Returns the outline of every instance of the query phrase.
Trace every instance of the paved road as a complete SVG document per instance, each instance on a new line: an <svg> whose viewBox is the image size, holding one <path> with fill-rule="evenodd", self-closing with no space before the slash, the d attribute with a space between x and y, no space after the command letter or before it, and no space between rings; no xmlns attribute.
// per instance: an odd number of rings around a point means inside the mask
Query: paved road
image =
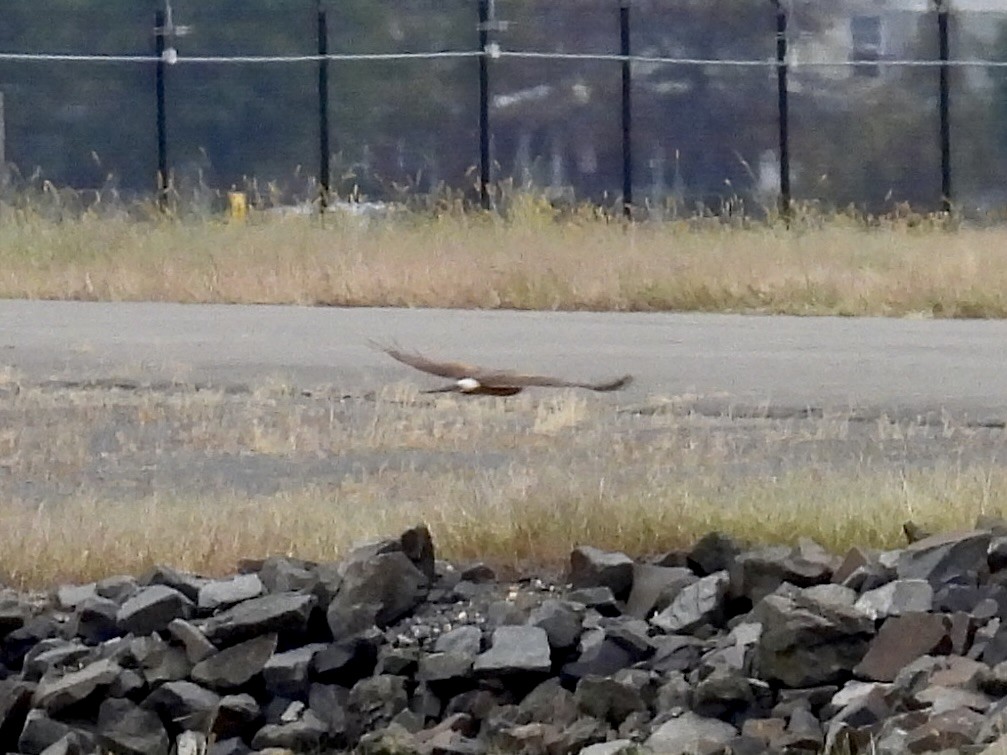
<svg viewBox="0 0 1007 755"><path fill-rule="evenodd" d="M774 317L688 314L623 314L179 305L138 303L116 304L0 300L0 362L25 380L112 378L175 379L231 385L282 377L304 387L325 384L357 394L406 377L425 387L437 383L368 348L367 340L395 341L438 357L580 377L602 377L631 371L638 379L619 401L637 401L658 396L693 394L751 405L763 402L782 407L867 408L919 411L943 408L981 418L1007 416L1007 322Z"/></svg>

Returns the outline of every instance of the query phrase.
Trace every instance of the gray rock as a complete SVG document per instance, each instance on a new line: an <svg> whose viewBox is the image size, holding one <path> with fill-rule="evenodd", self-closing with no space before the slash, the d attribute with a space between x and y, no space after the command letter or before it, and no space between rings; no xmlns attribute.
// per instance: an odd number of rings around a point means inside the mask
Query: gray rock
<svg viewBox="0 0 1007 755"><path fill-rule="evenodd" d="M79 602L76 606L68 625L68 631L88 643L94 645L99 644L120 635L118 619L119 604L109 599L96 596Z"/></svg>
<svg viewBox="0 0 1007 755"><path fill-rule="evenodd" d="M707 717L726 719L736 714L747 711L757 699L752 684L741 672L730 669L718 669L701 680L695 686L692 697L692 705L694 712Z"/></svg>
<svg viewBox="0 0 1007 755"><path fill-rule="evenodd" d="M40 710L35 709L28 712L16 746L16 751L25 755L40 755L44 750L69 736L75 740L85 752L96 752L97 743L92 733L59 721L54 720Z"/></svg>
<svg viewBox="0 0 1007 755"><path fill-rule="evenodd" d="M232 737L245 735L261 718L262 711L255 699L247 693L225 695L221 697L215 713L211 732L215 739L227 739Z"/></svg>
<svg viewBox="0 0 1007 755"><path fill-rule="evenodd" d="M95 589L98 596L110 600L120 605L138 592L140 587L135 578L129 575L113 575L96 582Z"/></svg>
<svg viewBox="0 0 1007 755"><path fill-rule="evenodd" d="M322 748L328 735L328 726L310 710L305 710L296 720L279 724L267 724L256 733L251 742L253 748L260 751L269 748L280 748L284 750L296 752L317 752Z"/></svg>
<svg viewBox="0 0 1007 755"><path fill-rule="evenodd" d="M433 584L436 578L436 561L434 543L429 529L424 525L418 525L406 531L400 536L399 541L402 551L419 571L426 577L428 585Z"/></svg>
<svg viewBox="0 0 1007 755"><path fill-rule="evenodd" d="M91 654L91 648L77 641L67 641L55 639L41 641L25 655L22 667L22 678L29 681L37 681L45 675L69 666L75 669L81 661Z"/></svg>
<svg viewBox="0 0 1007 755"><path fill-rule="evenodd" d="M699 751L699 747L705 743L725 744L739 733L732 725L719 720L702 717L688 710L680 716L672 719L658 726L644 742L645 746L653 752L665 755L690 755Z"/></svg>
<svg viewBox="0 0 1007 755"><path fill-rule="evenodd" d="M505 674L521 672L544 673L551 669L551 659L547 633L544 629L533 626L502 626L493 631L491 647L475 659L474 670L477 674Z"/></svg>
<svg viewBox="0 0 1007 755"><path fill-rule="evenodd" d="M402 677L387 675L379 675L362 680L353 686L347 699L345 708L353 720L354 728L359 732L372 731L388 724L395 715L408 707L408 695L406 691L406 680Z"/></svg>
<svg viewBox="0 0 1007 755"><path fill-rule="evenodd" d="M145 586L158 585L170 587L180 592L194 603L198 598L198 590L209 580L182 572L165 565L158 565L140 579L140 584Z"/></svg>
<svg viewBox="0 0 1007 755"><path fill-rule="evenodd" d="M276 696L297 699L307 696L310 685L310 671L314 657L328 645L315 643L272 655L261 670L266 690Z"/></svg>
<svg viewBox="0 0 1007 755"><path fill-rule="evenodd" d="M854 671L859 677L876 681L893 681L898 673L910 662L926 654L945 654L951 651L951 643L949 635L950 621L946 615L921 613L907 613L886 620L861 661L855 666Z"/></svg>
<svg viewBox="0 0 1007 755"><path fill-rule="evenodd" d="M142 708L154 711L163 721L170 722L176 731L183 730L208 731L220 702L220 696L205 688L186 680L168 682L158 687L145 698L141 704Z"/></svg>
<svg viewBox="0 0 1007 755"><path fill-rule="evenodd" d="M326 683L334 683L349 687L373 672L377 664L377 650L379 639L372 635L362 634L355 637L330 644L316 654L312 663L313 678Z"/></svg>
<svg viewBox="0 0 1007 755"><path fill-rule="evenodd" d="M824 733L820 722L807 708L796 708L790 716L785 735L774 740L773 745L785 751L801 750L820 751L824 743Z"/></svg>
<svg viewBox="0 0 1007 755"><path fill-rule="evenodd" d="M756 646L754 663L758 678L796 688L829 683L846 677L866 654L874 629L873 621L859 611L843 606L823 604L797 596L771 595L766 597L751 611L750 620L761 623L764 628Z"/></svg>
<svg viewBox="0 0 1007 755"><path fill-rule="evenodd" d="M208 746L207 738L204 734L193 731L182 731L176 739L175 748L175 755L204 755Z"/></svg>
<svg viewBox="0 0 1007 755"><path fill-rule="evenodd" d="M587 608L595 610L603 616L617 616L621 614L621 609L611 588L604 586L586 587L570 591L566 596L568 602L582 605Z"/></svg>
<svg viewBox="0 0 1007 755"><path fill-rule="evenodd" d="M741 552L741 548L737 542L729 536L719 532L711 532L701 538L695 545L687 558L687 564L701 576L706 576L719 571L729 570L735 559Z"/></svg>
<svg viewBox="0 0 1007 755"><path fill-rule="evenodd" d="M905 745L907 752L914 753L940 751L960 751L965 747L972 745L983 721L980 714L966 708L960 708L931 716L928 721L909 732Z"/></svg>
<svg viewBox="0 0 1007 755"><path fill-rule="evenodd" d="M101 659L90 664L79 670L60 676L44 677L39 683L33 697L33 705L50 714L54 714L68 707L81 702L113 684L122 671L121 667L110 659Z"/></svg>
<svg viewBox="0 0 1007 755"><path fill-rule="evenodd" d="M250 749L241 738L237 737L230 737L232 738L218 739L210 743L206 751L206 755L249 755Z"/></svg>
<svg viewBox="0 0 1007 755"><path fill-rule="evenodd" d="M586 747L580 750L580 755L637 755L639 752L639 744L629 739L618 739L613 741L593 744Z"/></svg>
<svg viewBox="0 0 1007 755"><path fill-rule="evenodd" d="M412 612L425 598L429 589L428 579L403 552L380 553L372 558L350 561L343 574L343 581L327 612L327 618L334 640L343 639L375 625L385 627Z"/></svg>
<svg viewBox="0 0 1007 755"><path fill-rule="evenodd" d="M579 714L573 693L561 686L559 679L553 678L545 681L535 687L521 702L518 707L517 723L522 724L535 722L553 724L561 728L572 724Z"/></svg>
<svg viewBox="0 0 1007 755"><path fill-rule="evenodd" d="M127 699L111 698L104 700L99 709L97 726L98 738L101 744L110 751L122 755L168 755L170 741L158 715L154 711L144 709Z"/></svg>
<svg viewBox="0 0 1007 755"><path fill-rule="evenodd" d="M604 632L605 640L610 641L626 649L632 656L635 662L639 662L651 657L655 653L656 647L649 636L649 625L642 620L626 620L628 621L611 622L605 626Z"/></svg>
<svg viewBox="0 0 1007 755"><path fill-rule="evenodd" d="M120 630L138 635L144 635L164 630L174 618L190 618L194 610L194 603L179 591L164 585L154 585L142 589L123 603L117 614L117 622Z"/></svg>
<svg viewBox="0 0 1007 755"><path fill-rule="evenodd" d="M880 691L882 698L892 689L892 685L878 682L867 682L856 680L851 680L840 689L836 691L827 704L821 708L822 718L832 718L840 711L852 704L858 704L866 700L876 691Z"/></svg>
<svg viewBox="0 0 1007 755"><path fill-rule="evenodd" d="M277 634L266 634L227 648L197 664L193 669L191 675L192 680L214 690L223 691L238 689L262 671L277 647Z"/></svg>
<svg viewBox="0 0 1007 755"><path fill-rule="evenodd" d="M0 598L0 638L7 638L23 628L30 613L30 609L14 597L5 596Z"/></svg>
<svg viewBox="0 0 1007 755"><path fill-rule="evenodd" d="M176 619L169 623L167 630L170 636L183 644L187 659L193 664L197 663L218 652L217 648L210 642L199 628L183 619Z"/></svg>
<svg viewBox="0 0 1007 755"><path fill-rule="evenodd" d="M473 656L481 652L482 632L477 626L465 625L453 629L439 636L434 644L434 651L439 653L448 652L455 652L468 654Z"/></svg>
<svg viewBox="0 0 1007 755"><path fill-rule="evenodd" d="M319 582L319 578L315 570L302 562L281 556L272 556L265 559L257 574L259 579L269 593L298 592L311 593Z"/></svg>
<svg viewBox="0 0 1007 755"><path fill-rule="evenodd" d="M912 695L912 700L921 708L925 708L933 715L947 712L960 708L967 708L980 713L984 713L989 710L993 702L992 698L980 692L959 688L932 684L924 689Z"/></svg>
<svg viewBox="0 0 1007 755"><path fill-rule="evenodd" d="M830 720L830 730L841 724L857 729L873 726L891 714L892 710L882 687L875 687L862 696L858 696L837 712Z"/></svg>
<svg viewBox="0 0 1007 755"><path fill-rule="evenodd" d="M608 676L637 662L641 659L624 645L606 637L602 641L584 650L576 661L565 664L562 668L562 676L568 680L578 680L589 675L600 676Z"/></svg>
<svg viewBox="0 0 1007 755"><path fill-rule="evenodd" d="M729 574L725 571L721 571L703 578L683 588L668 607L651 619L650 623L666 632L690 632L702 626L712 623L719 623L722 618L724 604L730 582Z"/></svg>
<svg viewBox="0 0 1007 755"><path fill-rule="evenodd" d="M360 755L420 755L421 750L415 734L400 724L394 722L384 726L369 731L361 738L357 750Z"/></svg>
<svg viewBox="0 0 1007 755"><path fill-rule="evenodd" d="M552 599L547 599L530 612L527 623L545 630L551 648L564 651L575 647L581 635L584 609L580 604Z"/></svg>
<svg viewBox="0 0 1007 755"><path fill-rule="evenodd" d="M608 587L617 599L624 599L628 597L633 586L634 561L622 553L611 553L589 546L579 546L572 551L570 558L569 580L575 588Z"/></svg>
<svg viewBox="0 0 1007 755"><path fill-rule="evenodd" d="M646 711L648 707L640 691L629 684L622 683L611 677L586 676L578 682L574 695L575 703L580 711L597 719L606 721L615 726L621 724L631 713Z"/></svg>
<svg viewBox="0 0 1007 755"><path fill-rule="evenodd" d="M96 584L92 582L87 584L79 585L63 585L57 588L55 592L55 599L57 604L62 610L71 611L86 600L97 598Z"/></svg>
<svg viewBox="0 0 1007 755"><path fill-rule="evenodd" d="M81 738L74 733L68 733L55 743L47 747L42 751L41 755L86 755L87 751Z"/></svg>
<svg viewBox="0 0 1007 755"><path fill-rule="evenodd" d="M215 645L224 646L266 634L273 633L290 640L298 639L306 633L309 617L317 601L314 596L297 593L277 593L263 596L242 602L208 619L203 627L204 634Z"/></svg>
<svg viewBox="0 0 1007 755"><path fill-rule="evenodd" d="M458 575L460 581L476 584L484 584L491 583L496 580L496 572L489 566L481 562L477 562L467 566L460 571Z"/></svg>
<svg viewBox="0 0 1007 755"><path fill-rule="evenodd" d="M977 575L988 572L987 555L992 536L987 530L938 534L925 538L908 546L900 553L896 567L899 579L922 579L928 581L935 589L944 583L972 574Z"/></svg>
<svg viewBox="0 0 1007 755"><path fill-rule="evenodd" d="M326 562L316 566L311 570L317 579L310 593L315 595L320 606L328 606L338 593L343 581L341 564L334 562Z"/></svg>
<svg viewBox="0 0 1007 755"><path fill-rule="evenodd" d="M455 651L446 652L427 654L420 658L418 670L416 674L417 681L432 684L470 677L472 671L474 658L473 654Z"/></svg>
<svg viewBox="0 0 1007 755"><path fill-rule="evenodd" d="M803 594L810 599L820 603L850 606L854 606L858 599L858 595L856 591L841 584L829 583L825 584L814 585L804 589Z"/></svg>
<svg viewBox="0 0 1007 755"><path fill-rule="evenodd" d="M746 597L754 604L775 591L782 583L787 582L798 587L808 587L829 582L838 561L812 541L802 539L796 547L774 546L741 553L735 558L730 569L731 579L731 596L736 597Z"/></svg>
<svg viewBox="0 0 1007 755"><path fill-rule="evenodd" d="M655 647L655 652L648 664L652 669L658 672L680 671L692 669L697 666L706 646L702 640L691 636L675 635L661 635L651 638Z"/></svg>
<svg viewBox="0 0 1007 755"><path fill-rule="evenodd" d="M5 752L16 752L18 748L18 740L20 733L24 727L26 717L30 709L35 685L21 680L11 678L0 681L0 747Z"/></svg>
<svg viewBox="0 0 1007 755"><path fill-rule="evenodd" d="M647 564L633 564L633 586L626 603L626 614L641 619L647 619L654 610L664 608L661 604L666 595L670 601L681 588L696 581L697 577L688 569L680 567L665 567Z"/></svg>
<svg viewBox="0 0 1007 755"><path fill-rule="evenodd" d="M145 682L152 686L168 681L180 680L186 678L191 672L193 665L188 659L183 648L161 642L143 661L141 671Z"/></svg>
<svg viewBox="0 0 1007 755"><path fill-rule="evenodd" d="M529 616L528 610L514 601L504 599L493 601L486 609L485 613L486 621L484 626L488 629L494 629L500 626L511 625L520 625L526 623Z"/></svg>
<svg viewBox="0 0 1007 755"><path fill-rule="evenodd" d="M227 607L262 595L266 589L257 574L239 574L229 579L210 581L201 586L198 593L197 604L201 610L212 611L223 607Z"/></svg>
<svg viewBox="0 0 1007 755"><path fill-rule="evenodd" d="M326 724L330 743L337 747L344 746L348 725L346 710L349 694L349 689L336 685L312 684L308 697L308 708L321 720Z"/></svg>
<svg viewBox="0 0 1007 755"><path fill-rule="evenodd" d="M928 612L933 608L934 590L928 581L920 579L899 579L873 590L863 593L856 603L858 609L875 619L882 619L911 612Z"/></svg>

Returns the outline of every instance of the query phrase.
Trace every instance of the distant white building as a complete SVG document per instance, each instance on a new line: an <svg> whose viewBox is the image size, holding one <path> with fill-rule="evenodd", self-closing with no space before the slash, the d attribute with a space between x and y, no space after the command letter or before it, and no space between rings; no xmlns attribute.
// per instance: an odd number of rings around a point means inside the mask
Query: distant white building
<svg viewBox="0 0 1007 755"><path fill-rule="evenodd" d="M827 29L801 29L799 13L792 14L790 37L791 60L796 65L854 61L865 62L936 57L938 32L935 0L839 0L832 7L836 10ZM994 43L1007 19L1007 0L945 0L952 15L951 57L961 59L990 59L999 55ZM882 65L840 65L814 68L820 77L836 80L855 78L861 80L884 78L893 68ZM988 69L969 68L969 85L982 86L989 84ZM821 0L794 0L797 8L803 3L815 3Z"/></svg>

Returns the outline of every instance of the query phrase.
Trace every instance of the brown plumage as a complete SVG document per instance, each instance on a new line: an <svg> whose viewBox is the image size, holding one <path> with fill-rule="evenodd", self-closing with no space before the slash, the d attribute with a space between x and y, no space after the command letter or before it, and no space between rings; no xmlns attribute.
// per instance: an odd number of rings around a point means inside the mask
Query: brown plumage
<svg viewBox="0 0 1007 755"><path fill-rule="evenodd" d="M615 391L625 387L633 380L630 374L611 381L597 383L566 380L547 376L522 374L508 370L492 370L455 362L440 362L429 359L417 353L408 353L398 349L375 344L376 347L398 361L426 373L455 380L451 385L426 391L424 393L457 392L472 395L512 396L527 387L560 387L581 388L601 392Z"/></svg>

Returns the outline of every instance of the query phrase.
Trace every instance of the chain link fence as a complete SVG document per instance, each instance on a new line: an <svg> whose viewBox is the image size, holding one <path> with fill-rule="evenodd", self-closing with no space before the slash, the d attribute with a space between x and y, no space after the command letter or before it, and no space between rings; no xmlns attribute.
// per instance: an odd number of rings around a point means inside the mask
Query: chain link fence
<svg viewBox="0 0 1007 755"><path fill-rule="evenodd" d="M164 159L175 198L193 207L216 210L230 188L247 190L257 204L287 204L317 200L322 183L337 197L397 200L453 193L478 203L481 181L488 178L491 202L501 186L544 194L555 202L591 201L617 209L629 187L634 211L660 217L739 208L756 213L778 206L783 168L794 201L883 212L907 203L921 210L940 209L946 198L965 213L991 215L1007 205L1007 11L994 0L963 0L940 8L922 0L780 0L387 0L261 0L240 4L199 0L172 0L169 15L162 0L6 0L0 8L0 91L4 98L8 192L49 182L106 197L151 197L158 186L159 157ZM938 9L948 13L948 60L941 61ZM163 146L158 142L157 70L163 75ZM164 56L156 56L155 16L164 14ZM786 22L785 57L777 59L780 14ZM786 67L785 109L781 111L780 66ZM941 138L942 104L946 107L944 143ZM328 150L320 136L327 119Z"/></svg>

